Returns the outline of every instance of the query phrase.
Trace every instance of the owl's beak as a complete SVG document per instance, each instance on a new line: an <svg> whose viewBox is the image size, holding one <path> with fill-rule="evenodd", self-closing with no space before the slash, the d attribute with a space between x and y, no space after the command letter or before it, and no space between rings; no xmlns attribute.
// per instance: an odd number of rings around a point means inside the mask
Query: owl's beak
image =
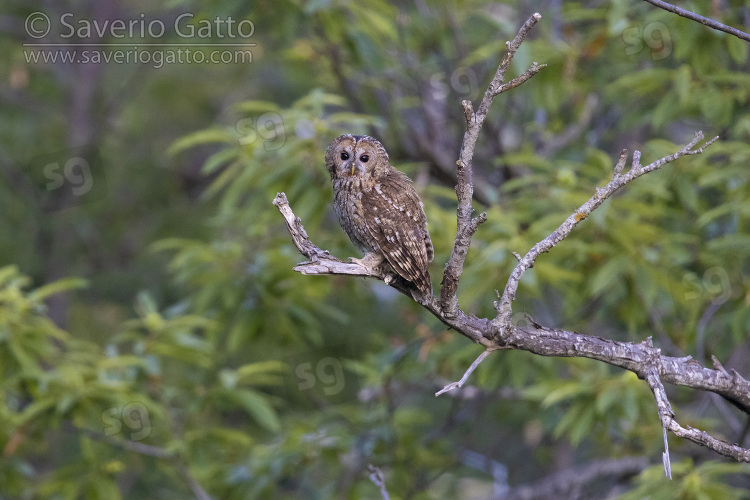
<svg viewBox="0 0 750 500"><path fill-rule="evenodd" d="M354 175L356 166L357 165L353 162L352 162L351 175Z"/></svg>

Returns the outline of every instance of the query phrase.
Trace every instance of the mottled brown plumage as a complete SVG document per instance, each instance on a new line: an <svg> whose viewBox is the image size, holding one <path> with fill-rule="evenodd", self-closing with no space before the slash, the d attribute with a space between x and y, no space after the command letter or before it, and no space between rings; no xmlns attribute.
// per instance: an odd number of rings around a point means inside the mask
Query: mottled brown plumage
<svg viewBox="0 0 750 500"><path fill-rule="evenodd" d="M397 274L416 285L422 296L430 296L432 292L428 267L434 256L433 248L427 228L423 205L408 177L390 165L388 154L380 142L368 136L343 135L334 140L328 148L326 155L326 166L331 176L334 192L334 206L342 227L356 246L366 253L364 261L371 262L382 256Z"/></svg>

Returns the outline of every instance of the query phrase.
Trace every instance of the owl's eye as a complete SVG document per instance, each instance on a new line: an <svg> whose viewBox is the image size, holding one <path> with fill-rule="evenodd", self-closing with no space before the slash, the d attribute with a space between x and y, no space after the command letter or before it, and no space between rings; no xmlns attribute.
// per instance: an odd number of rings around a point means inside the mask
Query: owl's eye
<svg viewBox="0 0 750 500"><path fill-rule="evenodd" d="M349 157L349 153L344 151L345 152L342 152L340 156L341 160L348 160L350 156Z"/></svg>
<svg viewBox="0 0 750 500"><path fill-rule="evenodd" d="M364 154L360 156L360 161L363 161L361 162L365 163L369 161L369 155L365 154Z"/></svg>

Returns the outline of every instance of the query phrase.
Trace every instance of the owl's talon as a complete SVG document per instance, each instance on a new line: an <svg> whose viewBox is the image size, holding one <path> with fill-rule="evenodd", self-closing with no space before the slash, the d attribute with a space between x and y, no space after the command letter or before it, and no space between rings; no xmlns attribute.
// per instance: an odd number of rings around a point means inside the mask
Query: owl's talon
<svg viewBox="0 0 750 500"><path fill-rule="evenodd" d="M359 265L367 269L370 274L375 274L385 260L383 255L379 253L373 252L369 252L361 259L359 259L352 257L348 259L350 263L354 263Z"/></svg>
<svg viewBox="0 0 750 500"><path fill-rule="evenodd" d="M364 259L353 258L355 257L349 257L347 260L348 263L356 264L361 266L363 267L367 267L367 266L363 260Z"/></svg>

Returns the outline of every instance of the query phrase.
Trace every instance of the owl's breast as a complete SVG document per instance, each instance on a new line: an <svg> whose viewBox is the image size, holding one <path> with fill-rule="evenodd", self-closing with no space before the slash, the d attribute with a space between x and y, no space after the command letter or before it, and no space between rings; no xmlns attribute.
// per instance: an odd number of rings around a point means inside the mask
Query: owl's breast
<svg viewBox="0 0 750 500"><path fill-rule="evenodd" d="M365 212L362 200L364 194L362 183L355 177L340 178L334 182L334 208L339 218L340 223L352 242L361 250L366 253L378 250L378 245L366 229L366 219L369 215Z"/></svg>

